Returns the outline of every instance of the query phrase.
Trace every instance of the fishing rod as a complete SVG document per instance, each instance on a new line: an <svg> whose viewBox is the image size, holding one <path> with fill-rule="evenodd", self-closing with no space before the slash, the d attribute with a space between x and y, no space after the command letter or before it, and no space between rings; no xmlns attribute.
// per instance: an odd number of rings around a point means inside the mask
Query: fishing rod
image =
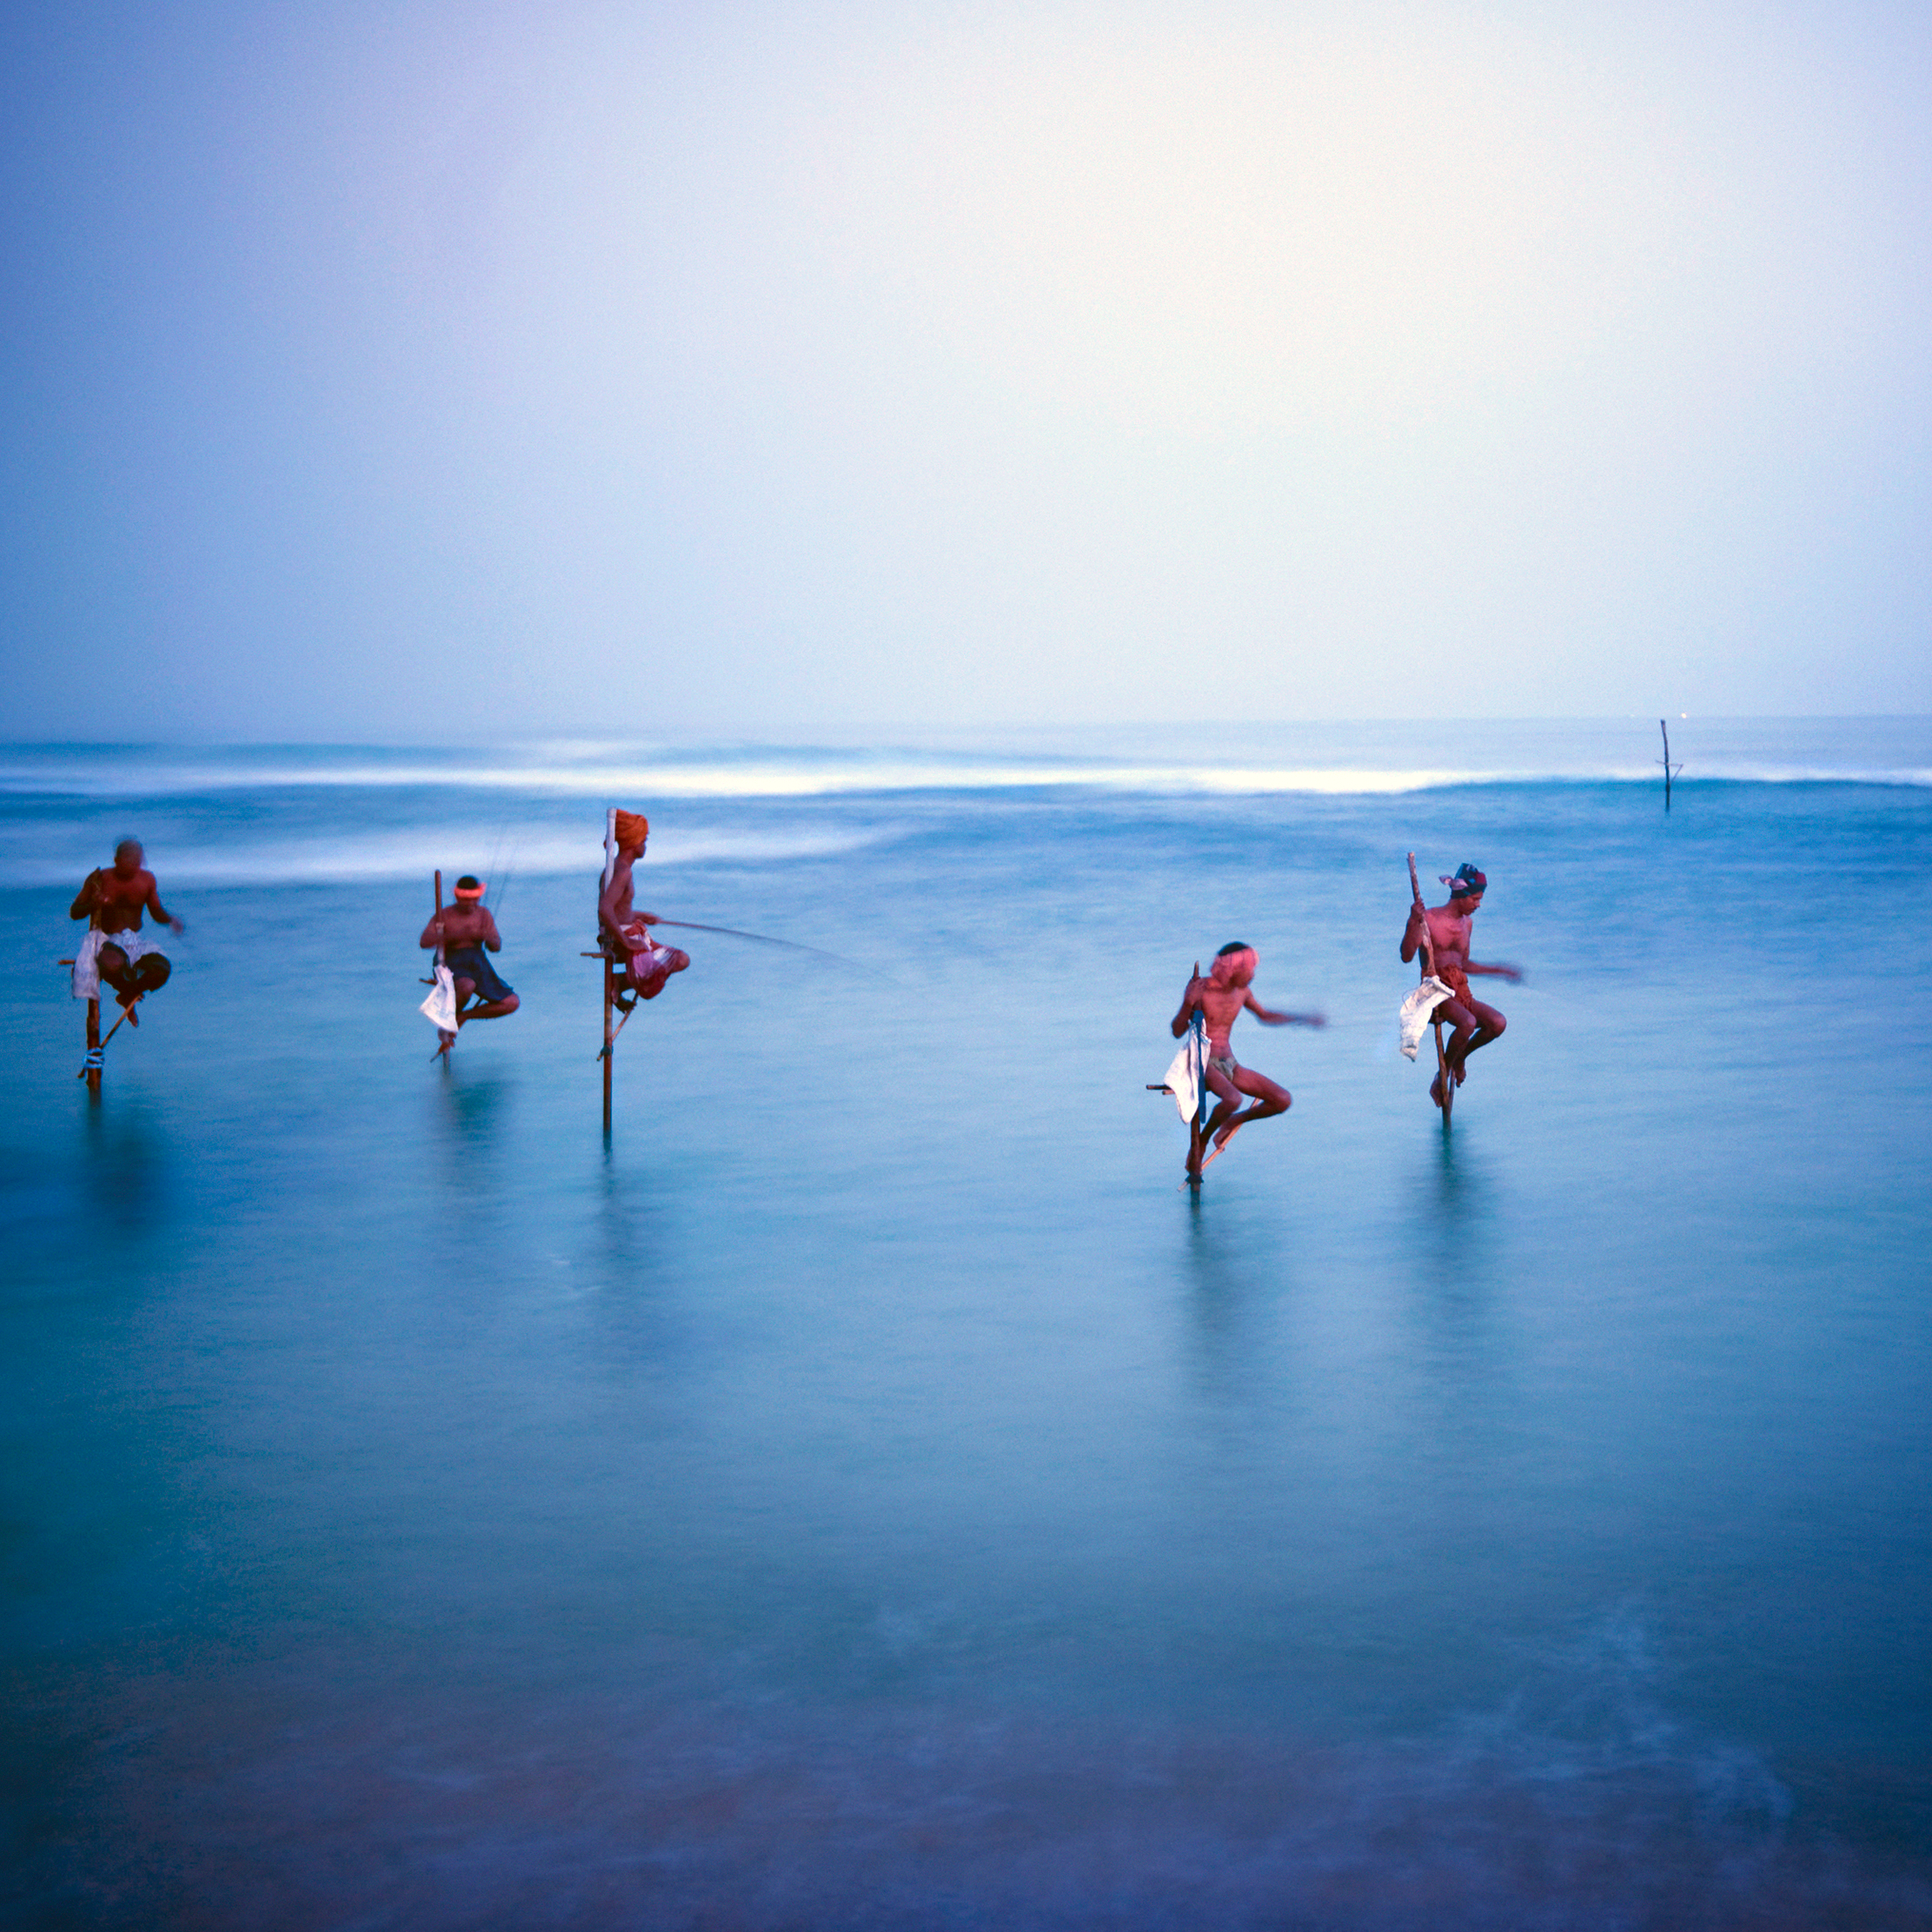
<svg viewBox="0 0 1932 1932"><path fill-rule="evenodd" d="M738 929L669 919L659 919L647 923L741 938L756 942L801 952L870 974L876 974L877 970L847 957L810 946Z"/></svg>

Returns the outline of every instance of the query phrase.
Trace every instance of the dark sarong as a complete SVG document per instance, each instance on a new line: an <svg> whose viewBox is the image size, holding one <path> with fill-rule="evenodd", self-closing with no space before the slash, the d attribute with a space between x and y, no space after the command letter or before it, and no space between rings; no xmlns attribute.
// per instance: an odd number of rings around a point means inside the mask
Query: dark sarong
<svg viewBox="0 0 1932 1932"><path fill-rule="evenodd" d="M487 1003L498 1001L510 995L515 990L500 977L480 945L473 945L444 953L443 963L455 979L468 979L474 982L477 997Z"/></svg>

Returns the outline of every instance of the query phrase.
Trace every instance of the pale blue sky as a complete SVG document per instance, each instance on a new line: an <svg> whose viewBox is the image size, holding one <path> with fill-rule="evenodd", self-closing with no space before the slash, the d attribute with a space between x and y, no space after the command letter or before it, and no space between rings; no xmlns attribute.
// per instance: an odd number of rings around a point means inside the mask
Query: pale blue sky
<svg viewBox="0 0 1932 1932"><path fill-rule="evenodd" d="M1922 9L1440 6L102 6L16 3L1 21L0 629L7 660L5 736L475 739L586 728L792 737L880 726L1258 717L1932 711L1932 29Z"/></svg>

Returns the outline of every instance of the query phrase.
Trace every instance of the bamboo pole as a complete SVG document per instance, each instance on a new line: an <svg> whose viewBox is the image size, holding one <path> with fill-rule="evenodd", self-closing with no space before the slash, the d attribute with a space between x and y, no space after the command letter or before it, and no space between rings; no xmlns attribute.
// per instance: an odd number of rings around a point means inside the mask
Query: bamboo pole
<svg viewBox="0 0 1932 1932"><path fill-rule="evenodd" d="M1205 1078L1207 1056L1205 1017L1198 1006L1191 1019L1190 1035L1195 1048L1198 1071L1196 1112L1190 1124L1189 1185L1198 1191L1202 1185L1203 1156L1205 1152L1205 1125L1210 1111L1210 1091ZM1198 977L1198 962L1195 975Z"/></svg>
<svg viewBox="0 0 1932 1932"><path fill-rule="evenodd" d="M1418 916L1423 978L1434 978L1433 948L1414 854L1407 854L1414 906ZM1453 1099L1453 1083L1447 1066L1441 1020L1432 1018L1431 1021L1437 1056L1443 1123L1446 1130L1450 1124Z"/></svg>
<svg viewBox="0 0 1932 1932"><path fill-rule="evenodd" d="M441 870L437 867L434 873L435 919L441 920L443 906ZM440 933L438 943L433 953L432 974L443 964L443 949ZM432 1059L442 1059L448 1061L452 1042L439 1039L439 1046ZM431 986L437 984L432 976Z"/></svg>
<svg viewBox="0 0 1932 1932"><path fill-rule="evenodd" d="M607 1140L612 1130L614 1036L612 1019L614 1005L612 962L607 949L602 955L604 1047L602 1056L603 1132Z"/></svg>
<svg viewBox="0 0 1932 1932"><path fill-rule="evenodd" d="M103 1061L102 1057L104 1043L100 1032L100 1003L97 993L86 1000L85 1032L86 1051L81 1076L85 1081L90 1098L97 1098L101 1092ZM99 926L99 915L97 911L90 915L89 930L90 933ZM76 962L63 960L63 964L72 965ZM96 967L97 973L98 964L96 953Z"/></svg>
<svg viewBox="0 0 1932 1932"><path fill-rule="evenodd" d="M614 980L608 935L604 932L600 920L599 941L602 959L603 1015L602 1084L603 1092L603 1132L607 1142L612 1131L614 1034L612 1019L614 1002ZM615 866L615 808L607 808L605 828L605 861L602 877L602 889L608 888Z"/></svg>

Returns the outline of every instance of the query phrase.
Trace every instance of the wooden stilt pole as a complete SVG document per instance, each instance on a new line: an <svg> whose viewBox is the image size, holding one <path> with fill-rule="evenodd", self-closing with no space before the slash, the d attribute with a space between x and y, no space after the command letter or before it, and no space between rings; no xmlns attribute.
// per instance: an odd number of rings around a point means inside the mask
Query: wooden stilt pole
<svg viewBox="0 0 1932 1932"><path fill-rule="evenodd" d="M1205 1079L1206 1058L1205 1019L1198 1007L1192 1018L1190 1029L1199 1065L1200 1078L1197 1090L1197 1104L1194 1116L1190 1124L1190 1147L1188 1185L1198 1192L1202 1185L1203 1156L1205 1152L1205 1127L1211 1107L1211 1092Z"/></svg>
<svg viewBox="0 0 1932 1932"><path fill-rule="evenodd" d="M97 1097L101 1091L102 1066L99 1056L103 1043L100 1032L100 1004L97 995L86 1001L86 1037L87 1056L84 1076L90 1094Z"/></svg>
<svg viewBox="0 0 1932 1932"><path fill-rule="evenodd" d="M612 1132L614 1035L612 1019L614 1003L614 977L608 935L605 933L600 922L599 944L602 953L603 1020L602 1081L603 1085L603 1131L607 1142ZM607 808L605 832L605 860L601 886L607 889L615 865L615 809Z"/></svg>
<svg viewBox="0 0 1932 1932"><path fill-rule="evenodd" d="M614 1044L612 1017L614 1006L614 975L611 959L607 950L602 959L604 1050L602 1055L603 1116L603 1132L607 1139L612 1129L612 1113Z"/></svg>
<svg viewBox="0 0 1932 1932"><path fill-rule="evenodd" d="M1414 905L1419 916L1420 949L1424 979L1434 977L1433 950L1414 853L1407 854ZM1431 1019L1437 1059L1443 1124L1446 1130L1450 1125L1455 1086L1448 1070L1440 1019Z"/></svg>
<svg viewBox="0 0 1932 1932"><path fill-rule="evenodd" d="M1665 806L1667 815L1670 808L1671 782L1674 770L1682 770L1681 763L1674 766L1670 758L1666 720L1660 719L1660 732L1663 737L1663 756L1660 762L1663 768L1665 781Z"/></svg>
<svg viewBox="0 0 1932 1932"><path fill-rule="evenodd" d="M441 871L438 867L434 873L434 906L435 918L440 920L443 909L443 904ZM447 1065L452 1043L439 1037L438 1049L432 1058L432 1061L441 1058ZM443 948L440 939L432 955L432 973L443 964ZM432 976L431 985L437 983Z"/></svg>

